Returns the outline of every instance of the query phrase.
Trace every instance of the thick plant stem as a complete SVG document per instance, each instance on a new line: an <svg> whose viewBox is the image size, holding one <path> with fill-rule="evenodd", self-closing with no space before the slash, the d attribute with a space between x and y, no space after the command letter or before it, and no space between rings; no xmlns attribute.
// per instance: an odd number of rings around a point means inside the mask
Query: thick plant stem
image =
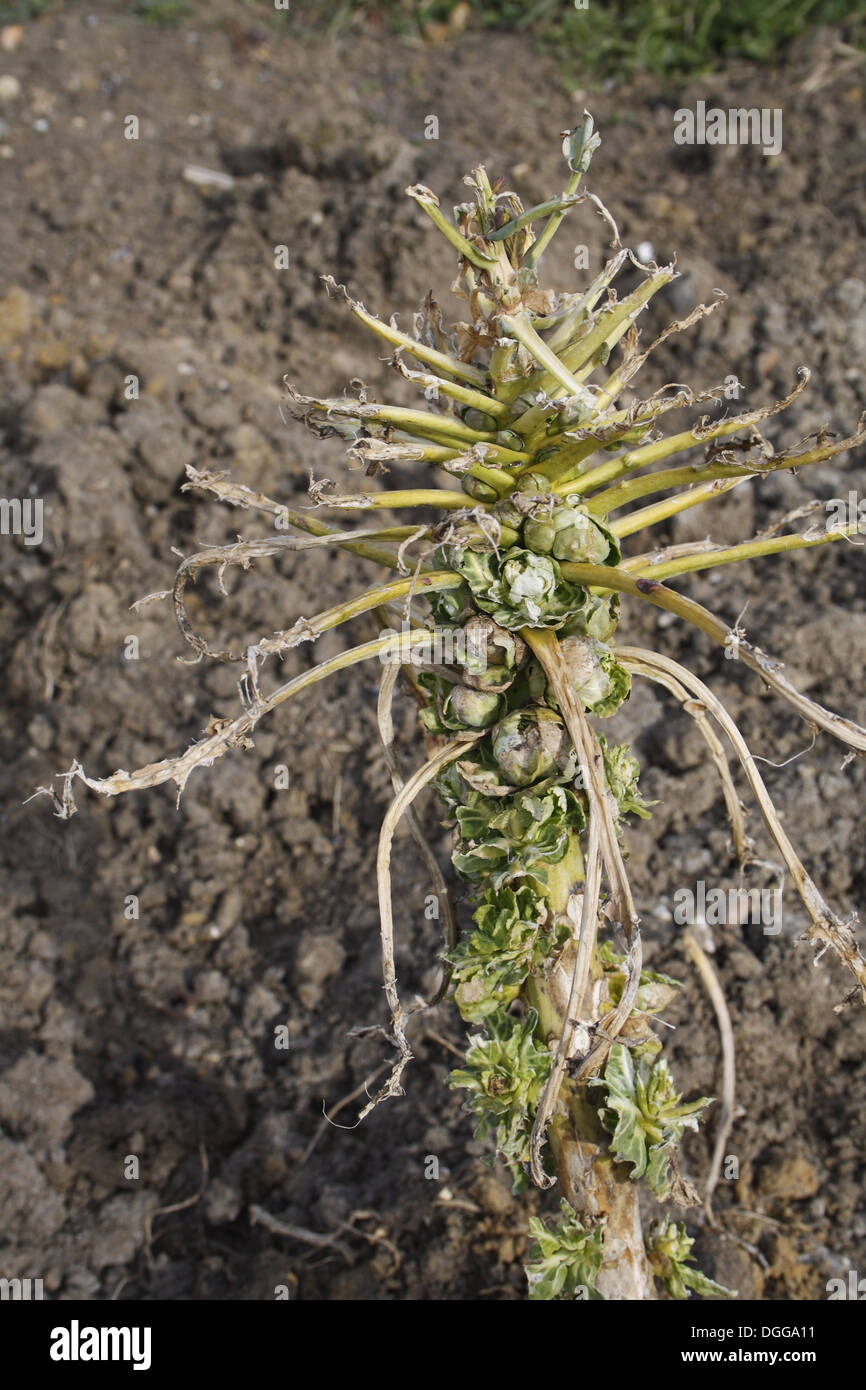
<svg viewBox="0 0 866 1390"><path fill-rule="evenodd" d="M566 1074L547 1137L555 1161L559 1190L587 1226L604 1219L604 1257L595 1288L607 1300L643 1301L653 1298L652 1281L644 1246L636 1185L628 1179L628 1165L614 1162L609 1153L609 1138L585 1083L578 1083ZM571 942L549 977L531 976L528 983L529 1002L539 1015L539 1034L548 1046L555 1046L568 1019L569 986L577 943ZM548 874L552 910L563 914L584 883L582 857L576 839L565 859ZM598 992L592 977L578 1009L581 1024L586 1027L598 1022ZM602 973L594 960L592 974L595 978Z"/></svg>

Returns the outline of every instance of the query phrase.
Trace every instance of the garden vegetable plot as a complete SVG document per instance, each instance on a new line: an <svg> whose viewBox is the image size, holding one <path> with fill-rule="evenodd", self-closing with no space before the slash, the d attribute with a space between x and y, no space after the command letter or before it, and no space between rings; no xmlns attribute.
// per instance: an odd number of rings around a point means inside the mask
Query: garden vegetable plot
<svg viewBox="0 0 866 1390"><path fill-rule="evenodd" d="M590 105L604 139L589 176L629 244L650 241L659 266L677 252L681 272L640 320L645 342L722 287L730 301L653 354L642 396L670 382L742 382L736 413L774 404L808 362L813 380L766 429L779 449L822 428L849 436L862 409L866 284L861 271L863 66L826 40L804 44L783 73L737 70L681 88L561 94L541 60L527 76L522 40L465 38L460 50L226 28L144 30L132 19L64 12L30 27L3 65L21 84L5 106L11 233L0 252L2 354L11 386L4 409L3 496L44 498L43 544L4 537L6 657L4 963L0 1071L3 1267L45 1279L46 1290L87 1297L270 1298L279 1284L302 1298L524 1297L528 1215L555 1219L558 1193L514 1196L446 1081L465 1045L453 1003L413 1015L404 1098L388 1100L352 1129L357 1112L385 1081L393 1051L373 1025L383 1024L375 866L378 825L393 795L377 741L377 668L359 666L285 706L241 748L190 778L178 817L170 788L109 803L83 793L68 826L24 798L80 757L91 777L143 765L184 748L235 710L237 670L206 660L190 669L165 605L129 606L173 581L173 555L275 531L181 487L187 465L210 469L295 508L306 506L310 468L350 492L341 440L316 441L281 415L283 373L304 390L335 398L362 374L370 399L418 403L317 279L327 270L385 319L453 280L455 255L402 190L427 184L450 206L466 196L460 177L480 158L532 204L563 183L557 137ZM863 1260L863 1017L856 1004L834 1013L852 983L828 951L814 967L796 894L785 886L778 933L751 921L713 923L706 892L739 882L722 795L694 722L639 682L604 731L637 754L652 815L623 836L649 971L681 980L664 1049L685 1098L721 1094L722 1066L715 1018L674 912L685 891L704 892L704 932L732 1017L737 1047L736 1112L713 1208L734 1240L709 1233L698 1209L686 1215L701 1270L746 1297L809 1299ZM726 703L761 764L787 833L841 916L863 903L862 764L786 709L732 655L648 605L630 603L616 639L684 662ZM778 657L801 692L863 723L864 557L856 545L841 543L679 580L675 585ZM204 577L185 594L190 619L215 647L242 647L356 593L365 581L361 559L317 549L226 572L227 599ZM660 543L737 542L810 501L861 495L862 448L797 474L775 473L709 507L669 518ZM396 967L406 999L436 991L441 924L429 910L430 881L410 839L395 839ZM757 148L676 146L672 112L703 98L715 106L767 105L785 110L784 153L770 161ZM547 284L586 286L577 242L597 275L610 233L587 205L571 212L545 260ZM365 617L286 654L282 679L377 635L381 624ZM684 1138L680 1166L700 1190L711 1168L714 1112ZM418 804L426 834L444 865L452 845L433 799ZM401 760L416 737L414 704L394 704ZM395 463L386 485L418 487L417 469ZM766 862L775 854L754 813L747 826ZM757 868L747 881L774 890L779 875ZM138 140L123 138L128 116L139 117Z"/></svg>

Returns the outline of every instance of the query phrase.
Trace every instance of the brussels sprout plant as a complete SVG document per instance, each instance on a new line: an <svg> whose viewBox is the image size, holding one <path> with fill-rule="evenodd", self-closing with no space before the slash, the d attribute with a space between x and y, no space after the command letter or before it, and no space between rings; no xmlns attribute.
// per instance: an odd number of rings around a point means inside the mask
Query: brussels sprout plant
<svg viewBox="0 0 866 1390"><path fill-rule="evenodd" d="M632 750L605 737L596 725L627 701L634 679L657 682L694 717L721 779L737 852L744 867L752 853L720 730L740 763L809 917L808 940L837 954L854 978L852 996L866 1000L866 966L851 928L826 905L784 832L751 754L734 722L704 683L671 657L618 640L622 604L653 604L723 645L811 725L863 753L866 730L797 693L778 664L711 612L663 582L710 567L831 542L856 530L856 525L791 530L796 513L772 531L728 547L707 541L658 549L652 541L623 559L622 541L751 480L820 463L866 440L866 416L849 438L830 440L826 431L792 450L775 452L758 428L805 388L807 371L784 401L737 415L718 410L675 434L660 428L666 413L704 403L719 407L725 392L666 386L642 399L631 384L655 347L718 307L704 304L641 348L636 320L652 297L675 277L674 265L645 264L621 244L614 221L596 196L579 190L599 141L588 113L562 144L569 174L563 194L530 209L479 166L465 179L472 195L448 217L429 188L406 190L451 244L459 262L454 291L467 305L467 320L447 327L433 295L427 295L409 334L376 317L328 276L324 284L392 351L393 370L423 393L422 409L372 402L358 381L343 398L308 397L287 382L290 409L318 435L345 437L351 462L374 476L399 463L417 468L419 487L338 494L311 483L312 507L297 511L214 472L188 468L188 484L231 505L272 516L285 535L201 550L182 561L171 596L182 634L198 656L240 664L242 707L175 758L99 779L75 762L54 794L59 815L71 815L75 781L109 796L173 781L181 794L192 769L248 747L258 720L332 673L367 659L383 663L377 718L395 795L381 829L377 862L383 969L395 1063L387 1081L360 1114L402 1093L412 1030L396 979L390 864L394 829L405 815L429 865L446 932L439 999L448 991L470 1028L463 1065L450 1077L518 1188L556 1186L561 1216L550 1225L533 1218L527 1274L530 1298L642 1299L728 1293L696 1270L685 1225L670 1216L642 1231L638 1180L659 1200L686 1208L699 1198L677 1165L677 1147L711 1102L680 1096L653 1023L679 986L643 967L640 919L623 862L627 817L649 815ZM238 652L215 651L187 618L184 589L200 570L317 546L340 546L392 574L356 596ZM563 218L579 202L600 213L612 235L610 258L588 288L558 292L540 285L538 264ZM383 633L280 684L264 685L267 661L363 614L379 615ZM411 804L432 783L454 828L453 869L473 921L460 932L451 891L420 830ZM427 760L405 781L395 756L391 708L401 671L419 705ZM341 530L319 518L322 510L373 511L415 511L411 523ZM630 263L639 286L620 298L612 282ZM450 475L450 487L436 486L436 469Z"/></svg>

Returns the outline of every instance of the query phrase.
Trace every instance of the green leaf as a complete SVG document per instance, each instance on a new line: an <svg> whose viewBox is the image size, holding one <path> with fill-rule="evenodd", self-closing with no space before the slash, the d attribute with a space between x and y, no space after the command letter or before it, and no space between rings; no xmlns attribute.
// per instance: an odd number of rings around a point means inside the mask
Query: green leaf
<svg viewBox="0 0 866 1390"><path fill-rule="evenodd" d="M635 1095L636 1083L635 1070L628 1048L621 1044L615 1044L611 1049L603 1080L607 1088L607 1102L609 1109L603 1116L604 1124L610 1129L613 1120L613 1138L611 1146L617 1158L633 1164L632 1178L639 1179L646 1172L648 1160L647 1141L642 1122L642 1115Z"/></svg>
<svg viewBox="0 0 866 1390"><path fill-rule="evenodd" d="M488 878L494 888L531 874L544 884L547 867L561 861L568 849L570 832L582 830L586 824L586 811L583 798L570 788L556 785L539 794L518 792L509 797L493 800L473 791L468 793L465 805L456 805L455 814L460 833L460 842L451 859L459 874L470 882Z"/></svg>
<svg viewBox="0 0 866 1390"><path fill-rule="evenodd" d="M609 717L629 698L631 690L631 675L616 662L612 652L608 649L600 653L601 666L608 681L608 690L607 694L589 706L590 712L599 717Z"/></svg>
<svg viewBox="0 0 866 1390"><path fill-rule="evenodd" d="M554 925L545 901L525 882L515 890L508 886L488 890L474 914L476 929L444 957L453 965L453 978L456 985L455 998L463 1018L470 1022L479 1022L497 1009L506 1007L519 993L529 973L540 968L549 955L564 944L570 934L567 924Z"/></svg>
<svg viewBox="0 0 866 1390"><path fill-rule="evenodd" d="M685 1224L678 1224L670 1218L664 1218L651 1229L646 1247L648 1259L654 1276L660 1280L674 1299L681 1300L688 1298L688 1289L704 1297L733 1298L737 1296L735 1292L717 1283L693 1266L693 1258L690 1252L695 1241L687 1235Z"/></svg>
<svg viewBox="0 0 866 1390"><path fill-rule="evenodd" d="M486 1035L471 1037L464 1068L453 1071L448 1078L449 1085L470 1091L469 1104L478 1119L476 1134L482 1140L492 1131L495 1135L496 1149L508 1166L518 1191L527 1185L523 1167L529 1158L529 1145L534 1113L551 1070L551 1053L537 1044L534 1035L537 1019L536 1011L528 1010L525 1020L498 1011L485 1018Z"/></svg>
<svg viewBox="0 0 866 1390"><path fill-rule="evenodd" d="M463 584L457 588L429 593L429 598L431 613L436 627L455 627L472 616L472 594L468 584Z"/></svg>
<svg viewBox="0 0 866 1390"><path fill-rule="evenodd" d="M612 1134L611 1149L617 1159L633 1163L631 1177L634 1181L645 1176L652 1191L660 1200L668 1197L672 1184L670 1160L686 1129L697 1129L699 1112L713 1101L706 1097L684 1104L675 1089L668 1065L664 1059L656 1058L651 1062L642 1056L635 1062L628 1048L623 1043L614 1043L603 1076L589 1084L604 1084L607 1089L607 1106L601 1113L602 1121Z"/></svg>
<svg viewBox="0 0 866 1390"><path fill-rule="evenodd" d="M500 556L448 544L437 551L437 562L463 576L469 587L479 608L490 615L500 627L510 630L526 627L557 629L586 603L586 592L580 585L572 584L563 578L558 562L554 559L517 546L510 547Z"/></svg>
<svg viewBox="0 0 866 1390"><path fill-rule="evenodd" d="M604 1227L600 1224L589 1231L585 1228L568 1202L561 1200L561 1217L555 1228L547 1228L539 1218L530 1218L529 1229L534 1242L529 1251L529 1261L525 1266L529 1287L529 1297L532 1301L575 1299L598 1301L602 1298L595 1287L602 1260Z"/></svg>
<svg viewBox="0 0 866 1390"><path fill-rule="evenodd" d="M657 1014L669 1005L681 987L680 982L662 973L642 969L639 985L632 1016ZM619 1004L627 979L625 957L614 952L610 942L606 941L599 944L597 951L598 958L604 970L610 1002L614 1005ZM660 1044L653 1048L653 1054L659 1050ZM636 1056L637 1049L632 1048L632 1057Z"/></svg>
<svg viewBox="0 0 866 1390"><path fill-rule="evenodd" d="M590 113L585 111L582 123L566 134L563 140L563 154L572 173L587 173L593 154L600 145L602 139L594 130L594 121Z"/></svg>
<svg viewBox="0 0 866 1390"><path fill-rule="evenodd" d="M638 762L627 745L609 745L604 735L599 734L599 741L602 748L605 773L608 786L618 805L620 816L632 813L642 818L648 818L651 813L650 808L655 802L646 803L639 790L638 783L640 769Z"/></svg>

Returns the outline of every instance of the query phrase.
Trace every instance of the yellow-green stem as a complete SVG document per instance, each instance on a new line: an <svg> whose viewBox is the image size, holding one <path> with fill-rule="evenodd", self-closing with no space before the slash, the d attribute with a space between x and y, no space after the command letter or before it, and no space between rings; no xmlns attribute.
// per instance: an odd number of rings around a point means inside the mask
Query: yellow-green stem
<svg viewBox="0 0 866 1390"><path fill-rule="evenodd" d="M662 580L689 572L698 571L721 565L822 545L841 539L858 535L858 523L853 523L839 530L827 532L815 537L792 535L758 538L733 546L676 558L656 563L646 561L640 565L634 564L630 566L630 573Z"/></svg>

